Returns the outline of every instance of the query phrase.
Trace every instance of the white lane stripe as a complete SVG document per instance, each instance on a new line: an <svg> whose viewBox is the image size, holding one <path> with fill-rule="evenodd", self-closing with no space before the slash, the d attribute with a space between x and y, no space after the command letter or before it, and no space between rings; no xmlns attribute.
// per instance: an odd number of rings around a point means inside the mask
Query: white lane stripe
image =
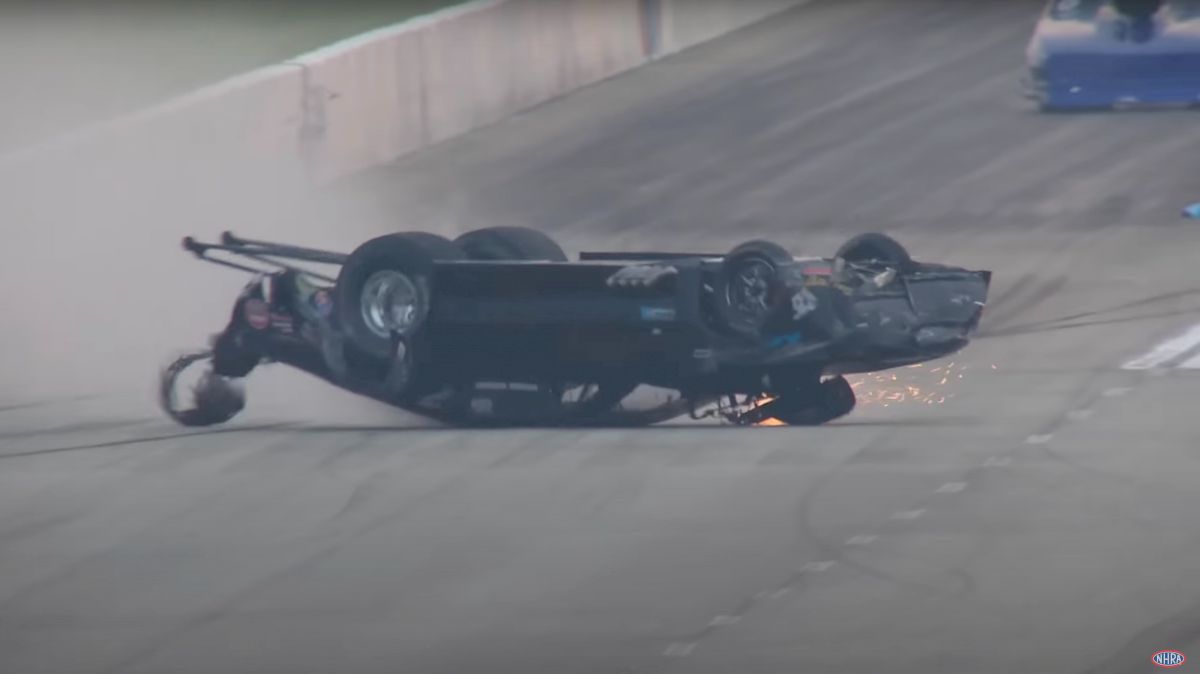
<svg viewBox="0 0 1200 674"><path fill-rule="evenodd" d="M914 520L919 518L926 513L926 509L917 509L913 510L896 512L891 515L890 519L895 520Z"/></svg>
<svg viewBox="0 0 1200 674"><path fill-rule="evenodd" d="M1200 354L1198 354L1177 365L1179 368L1188 369L1200 369Z"/></svg>
<svg viewBox="0 0 1200 674"><path fill-rule="evenodd" d="M1072 411L1067 414L1067 419L1074 421L1080 421L1088 419L1094 416L1094 411L1090 409L1080 409Z"/></svg>
<svg viewBox="0 0 1200 674"><path fill-rule="evenodd" d="M868 545L876 540L878 537L874 535L856 535L847 540L845 544L849 546L859 546Z"/></svg>
<svg viewBox="0 0 1200 674"><path fill-rule="evenodd" d="M740 620L740 616L722 615L718 615L711 620L709 625L714 627L719 626L726 626L738 623Z"/></svg>
<svg viewBox="0 0 1200 674"><path fill-rule="evenodd" d="M687 657L696 647L698 645L694 642L687 642L685 643L672 643L665 649L664 654L669 657Z"/></svg>
<svg viewBox="0 0 1200 674"><path fill-rule="evenodd" d="M1126 362L1122 365L1123 369L1141 370L1154 368L1182 355L1200 344L1200 323L1189 328L1183 333L1159 343L1149 351L1144 354Z"/></svg>
<svg viewBox="0 0 1200 674"><path fill-rule="evenodd" d="M834 566L835 562L833 561L820 561L816 562L809 562L799 569L803 572L823 572Z"/></svg>
<svg viewBox="0 0 1200 674"><path fill-rule="evenodd" d="M943 484L934 493L957 493L962 491L966 488L966 484L962 482L951 482Z"/></svg>
<svg viewBox="0 0 1200 674"><path fill-rule="evenodd" d="M1013 460L1009 457L990 457L982 464L986 467L1001 467L1010 465Z"/></svg>
<svg viewBox="0 0 1200 674"><path fill-rule="evenodd" d="M1043 435L1032 435L1027 437L1025 441L1026 444L1035 445L1040 445L1049 443L1053 436L1049 434Z"/></svg>

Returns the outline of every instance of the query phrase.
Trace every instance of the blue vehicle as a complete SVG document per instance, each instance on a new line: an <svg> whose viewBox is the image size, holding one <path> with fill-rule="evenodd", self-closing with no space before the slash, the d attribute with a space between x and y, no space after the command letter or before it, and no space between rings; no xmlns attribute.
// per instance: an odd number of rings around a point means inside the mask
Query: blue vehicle
<svg viewBox="0 0 1200 674"><path fill-rule="evenodd" d="M1051 0L1039 21L1027 50L1029 73L1025 94L1045 110L1073 110L1148 107L1191 107L1200 105L1200 0Z"/></svg>

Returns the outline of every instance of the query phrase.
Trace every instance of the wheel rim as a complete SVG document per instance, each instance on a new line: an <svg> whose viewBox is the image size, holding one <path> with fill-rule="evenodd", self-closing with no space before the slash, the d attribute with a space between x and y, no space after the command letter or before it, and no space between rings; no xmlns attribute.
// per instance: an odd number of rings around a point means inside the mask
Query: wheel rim
<svg viewBox="0 0 1200 674"><path fill-rule="evenodd" d="M361 297L362 318L368 329L377 336L388 338L392 333L407 334L418 324L421 312L421 298L418 289L409 277L400 272L392 270L383 270L371 275L364 285Z"/></svg>
<svg viewBox="0 0 1200 674"><path fill-rule="evenodd" d="M752 323L757 323L764 319L770 310L769 297L771 282L775 274L775 268L769 261L759 258L751 258L736 266L730 273L730 280L727 286L726 298L728 305L738 317Z"/></svg>

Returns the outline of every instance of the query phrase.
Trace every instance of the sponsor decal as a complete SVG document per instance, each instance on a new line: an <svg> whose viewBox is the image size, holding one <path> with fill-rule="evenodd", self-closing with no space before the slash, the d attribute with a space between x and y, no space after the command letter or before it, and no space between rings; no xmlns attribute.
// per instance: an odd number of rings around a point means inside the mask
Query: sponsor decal
<svg viewBox="0 0 1200 674"><path fill-rule="evenodd" d="M269 307L263 300L253 298L245 301L243 305L243 314L246 321L254 330L264 330L270 325L271 319Z"/></svg>
<svg viewBox="0 0 1200 674"><path fill-rule="evenodd" d="M294 324L292 318L286 315L272 312L270 315L270 325L275 329L281 332L290 334L294 332Z"/></svg>
<svg viewBox="0 0 1200 674"><path fill-rule="evenodd" d="M793 314L793 320L799 320L816 309L817 303L817 297L806 288L805 288L793 294L791 302Z"/></svg>
<svg viewBox="0 0 1200 674"><path fill-rule="evenodd" d="M324 290L318 290L312 295L311 300L312 305L319 315L327 319L331 315L333 307L333 300L328 291Z"/></svg>
<svg viewBox="0 0 1200 674"><path fill-rule="evenodd" d="M768 341L767 347L772 349L798 345L803 342L802 333L796 332L777 336Z"/></svg>
<svg viewBox="0 0 1200 674"><path fill-rule="evenodd" d="M635 265L620 269L607 280L607 284L611 287L648 287L652 286L662 279L677 274L679 269L668 265Z"/></svg>
<svg viewBox="0 0 1200 674"><path fill-rule="evenodd" d="M1174 650L1163 650L1154 654L1150 661L1155 665L1162 668L1175 668L1184 664L1186 658L1182 652Z"/></svg>
<svg viewBox="0 0 1200 674"><path fill-rule="evenodd" d="M643 306L640 311L642 320L649 321L673 321L676 317L676 309L667 307L647 307Z"/></svg>

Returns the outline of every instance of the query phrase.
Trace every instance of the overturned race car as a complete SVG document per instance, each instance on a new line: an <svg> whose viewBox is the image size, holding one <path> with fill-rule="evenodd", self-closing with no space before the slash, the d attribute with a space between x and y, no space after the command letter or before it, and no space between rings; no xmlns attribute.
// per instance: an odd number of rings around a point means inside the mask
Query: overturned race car
<svg viewBox="0 0 1200 674"><path fill-rule="evenodd" d="M376 237L347 254L242 238L226 232L216 244L184 239L184 248L204 260L256 274L238 296L228 323L207 348L175 359L161 373L161 405L172 418L187 427L225 423L245 407L243 379L262 363L277 362L303 370L345 390L452 425L647 425L686 415L696 419L714 415L743 426L773 420L789 425L819 425L852 412L856 397L844 375L899 367L946 356L964 348L980 321L992 273L915 261L897 241L875 232L852 237L832 258L798 257L769 241L747 241L725 254L585 252L574 262L545 234L528 228L498 227L473 231L453 240L420 231ZM670 397L646 410L621 404L641 387L665 389ZM198 366L204 371L190 391L180 391L181 374ZM336 277L310 269L312 264L338 266Z"/></svg>

